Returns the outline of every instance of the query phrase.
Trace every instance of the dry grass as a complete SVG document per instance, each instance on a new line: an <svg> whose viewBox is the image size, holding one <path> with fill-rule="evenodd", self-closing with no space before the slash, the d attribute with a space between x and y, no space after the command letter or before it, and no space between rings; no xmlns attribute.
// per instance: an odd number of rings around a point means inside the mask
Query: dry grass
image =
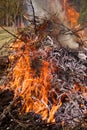
<svg viewBox="0 0 87 130"><path fill-rule="evenodd" d="M14 38L12 35L5 31L1 28L0 29L0 48L5 44L9 42L10 40ZM14 34L15 33L15 29L11 27L5 27L5 29L6 29L10 32Z"/></svg>

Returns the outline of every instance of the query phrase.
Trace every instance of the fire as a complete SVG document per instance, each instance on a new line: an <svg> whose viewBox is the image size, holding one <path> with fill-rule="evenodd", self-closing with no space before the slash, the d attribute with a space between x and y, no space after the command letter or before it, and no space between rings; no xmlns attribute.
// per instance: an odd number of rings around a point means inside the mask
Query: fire
<svg viewBox="0 0 87 130"><path fill-rule="evenodd" d="M45 120L49 123L51 122L55 122L55 115L58 110L59 110L63 103L63 99L67 97L69 96L67 95L77 92L82 92L84 98L86 98L87 96L87 88L84 86L79 86L77 83L69 93L61 93L58 88L56 90L55 86L52 86L52 82L53 74L54 73L59 70L56 70L55 64L51 65L50 64L49 62L44 59L39 59L40 54L39 53L37 49L33 49L31 50L29 46L29 43L24 45L24 44L23 42L18 40L13 46L17 52L16 56L18 57L14 67L13 70L12 80L10 81L9 85L12 90L14 90L15 95L13 96L18 97L20 96L22 99L21 103L22 103L21 113L24 112L28 113L30 112L34 112L41 115L43 120ZM15 60L15 57L11 56L10 57L10 61ZM80 104L81 106L84 104ZM23 45L24 47L24 49L23 50Z"/></svg>
<svg viewBox="0 0 87 130"><path fill-rule="evenodd" d="M82 92L82 95L87 98L87 90L86 86L81 86L76 83L75 82L75 86L73 90L75 92Z"/></svg>
<svg viewBox="0 0 87 130"><path fill-rule="evenodd" d="M67 0L65 0L64 4L65 3L64 5L66 14L66 20L67 18L70 26L71 28L72 26L72 28L78 25L79 14L73 7L68 4Z"/></svg>
<svg viewBox="0 0 87 130"><path fill-rule="evenodd" d="M22 97L23 100L22 105L22 112L31 112L33 111L38 114L41 114L43 120L47 120L49 122L53 122L55 121L54 116L55 112L59 109L62 104L61 100L56 102L56 100L53 96L52 98L53 100L51 106L48 104L50 104L49 101L50 95L49 93L52 88L51 87L51 79L52 77L51 72L50 65L47 61L43 60L41 62L41 66L39 72L35 69L39 66L35 65L36 68L33 67L31 62L33 62L37 63L38 59L39 58L35 55L36 51L35 50L31 51L33 52L29 51L29 46L26 44L24 53L22 52L20 48L22 47L23 43L18 41L14 46L19 52L18 51L19 58L13 70L13 78L11 82L10 81L11 90L12 88L15 92L15 97L19 96ZM31 59L31 52L33 56L32 57ZM10 57L11 61L13 58ZM36 73L40 73L39 75ZM33 61L32 60L33 57Z"/></svg>
<svg viewBox="0 0 87 130"><path fill-rule="evenodd" d="M51 68L49 62L43 59L40 59L38 52L35 48L31 49L29 45L29 42L28 44L18 40L13 46L17 52L16 54L17 58L16 60L15 57L13 55L9 57L10 61L15 60L16 62L14 67L13 70L12 80L10 81L9 85L12 90L14 90L15 95L14 95L15 97L20 96L22 99L22 112L26 112L26 113L34 111L36 113L41 115L43 120L45 120L49 123L50 122L55 122L55 120L54 116L57 111L62 105L62 100L63 99L55 97L58 95L53 91L51 90L53 89L52 86L51 81L53 77L52 72L52 71L55 72L56 71L56 67L52 68L52 65ZM68 8L66 11L67 16L68 20L70 23L71 27L73 27L77 25L79 23L77 23L79 16L79 15L75 10L75 9L71 7L70 8L68 4L66 7L68 6ZM83 96L87 96L87 89L84 90L84 87L81 86L81 90L78 89L80 88L77 84L72 91L72 92L77 91L81 91L83 92ZM30 41L29 41L30 43L32 42ZM39 69L38 67L39 65ZM37 39L36 40L37 42ZM56 92L57 94L57 91Z"/></svg>

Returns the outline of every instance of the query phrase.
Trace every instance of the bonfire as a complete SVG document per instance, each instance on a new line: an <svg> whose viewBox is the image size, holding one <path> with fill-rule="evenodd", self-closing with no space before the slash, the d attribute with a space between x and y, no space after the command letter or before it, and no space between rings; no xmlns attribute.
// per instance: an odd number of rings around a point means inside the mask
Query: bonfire
<svg viewBox="0 0 87 130"><path fill-rule="evenodd" d="M78 24L79 13L65 1L64 6L63 6L66 11L66 18L69 22L70 28L65 27L64 25L60 25L60 21L58 24L57 36L58 34L59 36L57 41L55 37L57 35L50 31L49 27L50 23L55 24L53 19L49 21L50 20L45 20L44 24L39 25L34 23L34 28L30 27L22 31L18 32L17 38L11 45L11 54L8 58L10 63L10 67L8 69L8 74L5 82L0 88L0 101L2 96L4 100L4 98L8 98L8 100L2 101L7 105L3 106L5 104L1 102L0 123L0 128L11 130L11 129L32 130L37 130L42 129L40 130L56 129L54 130L61 129L87 129L87 49L85 43L82 39L81 30L80 26ZM73 35L75 36L75 40L79 45L79 49L74 49L63 46L62 42L72 42ZM72 39L70 41L66 38ZM6 122L6 125L2 125ZM62 36L60 35L62 31Z"/></svg>

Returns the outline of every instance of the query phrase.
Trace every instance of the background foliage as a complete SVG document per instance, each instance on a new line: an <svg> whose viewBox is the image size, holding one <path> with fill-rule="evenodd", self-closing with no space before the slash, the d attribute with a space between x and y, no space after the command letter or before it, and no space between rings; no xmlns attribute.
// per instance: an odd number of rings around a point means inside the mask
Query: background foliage
<svg viewBox="0 0 87 130"><path fill-rule="evenodd" d="M0 24L8 26L16 24L20 21L21 21L22 17L22 0L0 0Z"/></svg>
<svg viewBox="0 0 87 130"><path fill-rule="evenodd" d="M6 26L18 25L19 27L19 24L23 22L23 1L26 1L24 0L0 0L0 24ZM79 23L84 24L86 24L87 22L87 0L69 0L67 1L71 2L76 9L76 10L80 12L80 14Z"/></svg>

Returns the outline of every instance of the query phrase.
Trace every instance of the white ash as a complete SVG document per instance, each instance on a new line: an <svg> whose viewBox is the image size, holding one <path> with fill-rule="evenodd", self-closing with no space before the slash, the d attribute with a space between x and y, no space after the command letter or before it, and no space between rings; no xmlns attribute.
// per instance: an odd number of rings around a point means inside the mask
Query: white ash
<svg viewBox="0 0 87 130"><path fill-rule="evenodd" d="M48 60L51 65L51 67L54 63L56 68L57 67L59 68L59 72L55 72L54 76L54 81L60 79L58 80L62 80L64 83L64 81L69 84L71 83L71 84L75 82L79 82L81 84L87 85L87 60L83 59L81 60L78 56L78 54L81 52L77 51L74 51L74 52L70 50L68 50L64 48L59 48L61 49L56 48L54 49L50 52L49 58L48 56ZM87 56L87 53L84 52L84 50L83 50L83 54ZM56 75L57 78L55 78Z"/></svg>
<svg viewBox="0 0 87 130"><path fill-rule="evenodd" d="M87 55L83 53L79 52L78 55L78 57L82 60L87 60Z"/></svg>

